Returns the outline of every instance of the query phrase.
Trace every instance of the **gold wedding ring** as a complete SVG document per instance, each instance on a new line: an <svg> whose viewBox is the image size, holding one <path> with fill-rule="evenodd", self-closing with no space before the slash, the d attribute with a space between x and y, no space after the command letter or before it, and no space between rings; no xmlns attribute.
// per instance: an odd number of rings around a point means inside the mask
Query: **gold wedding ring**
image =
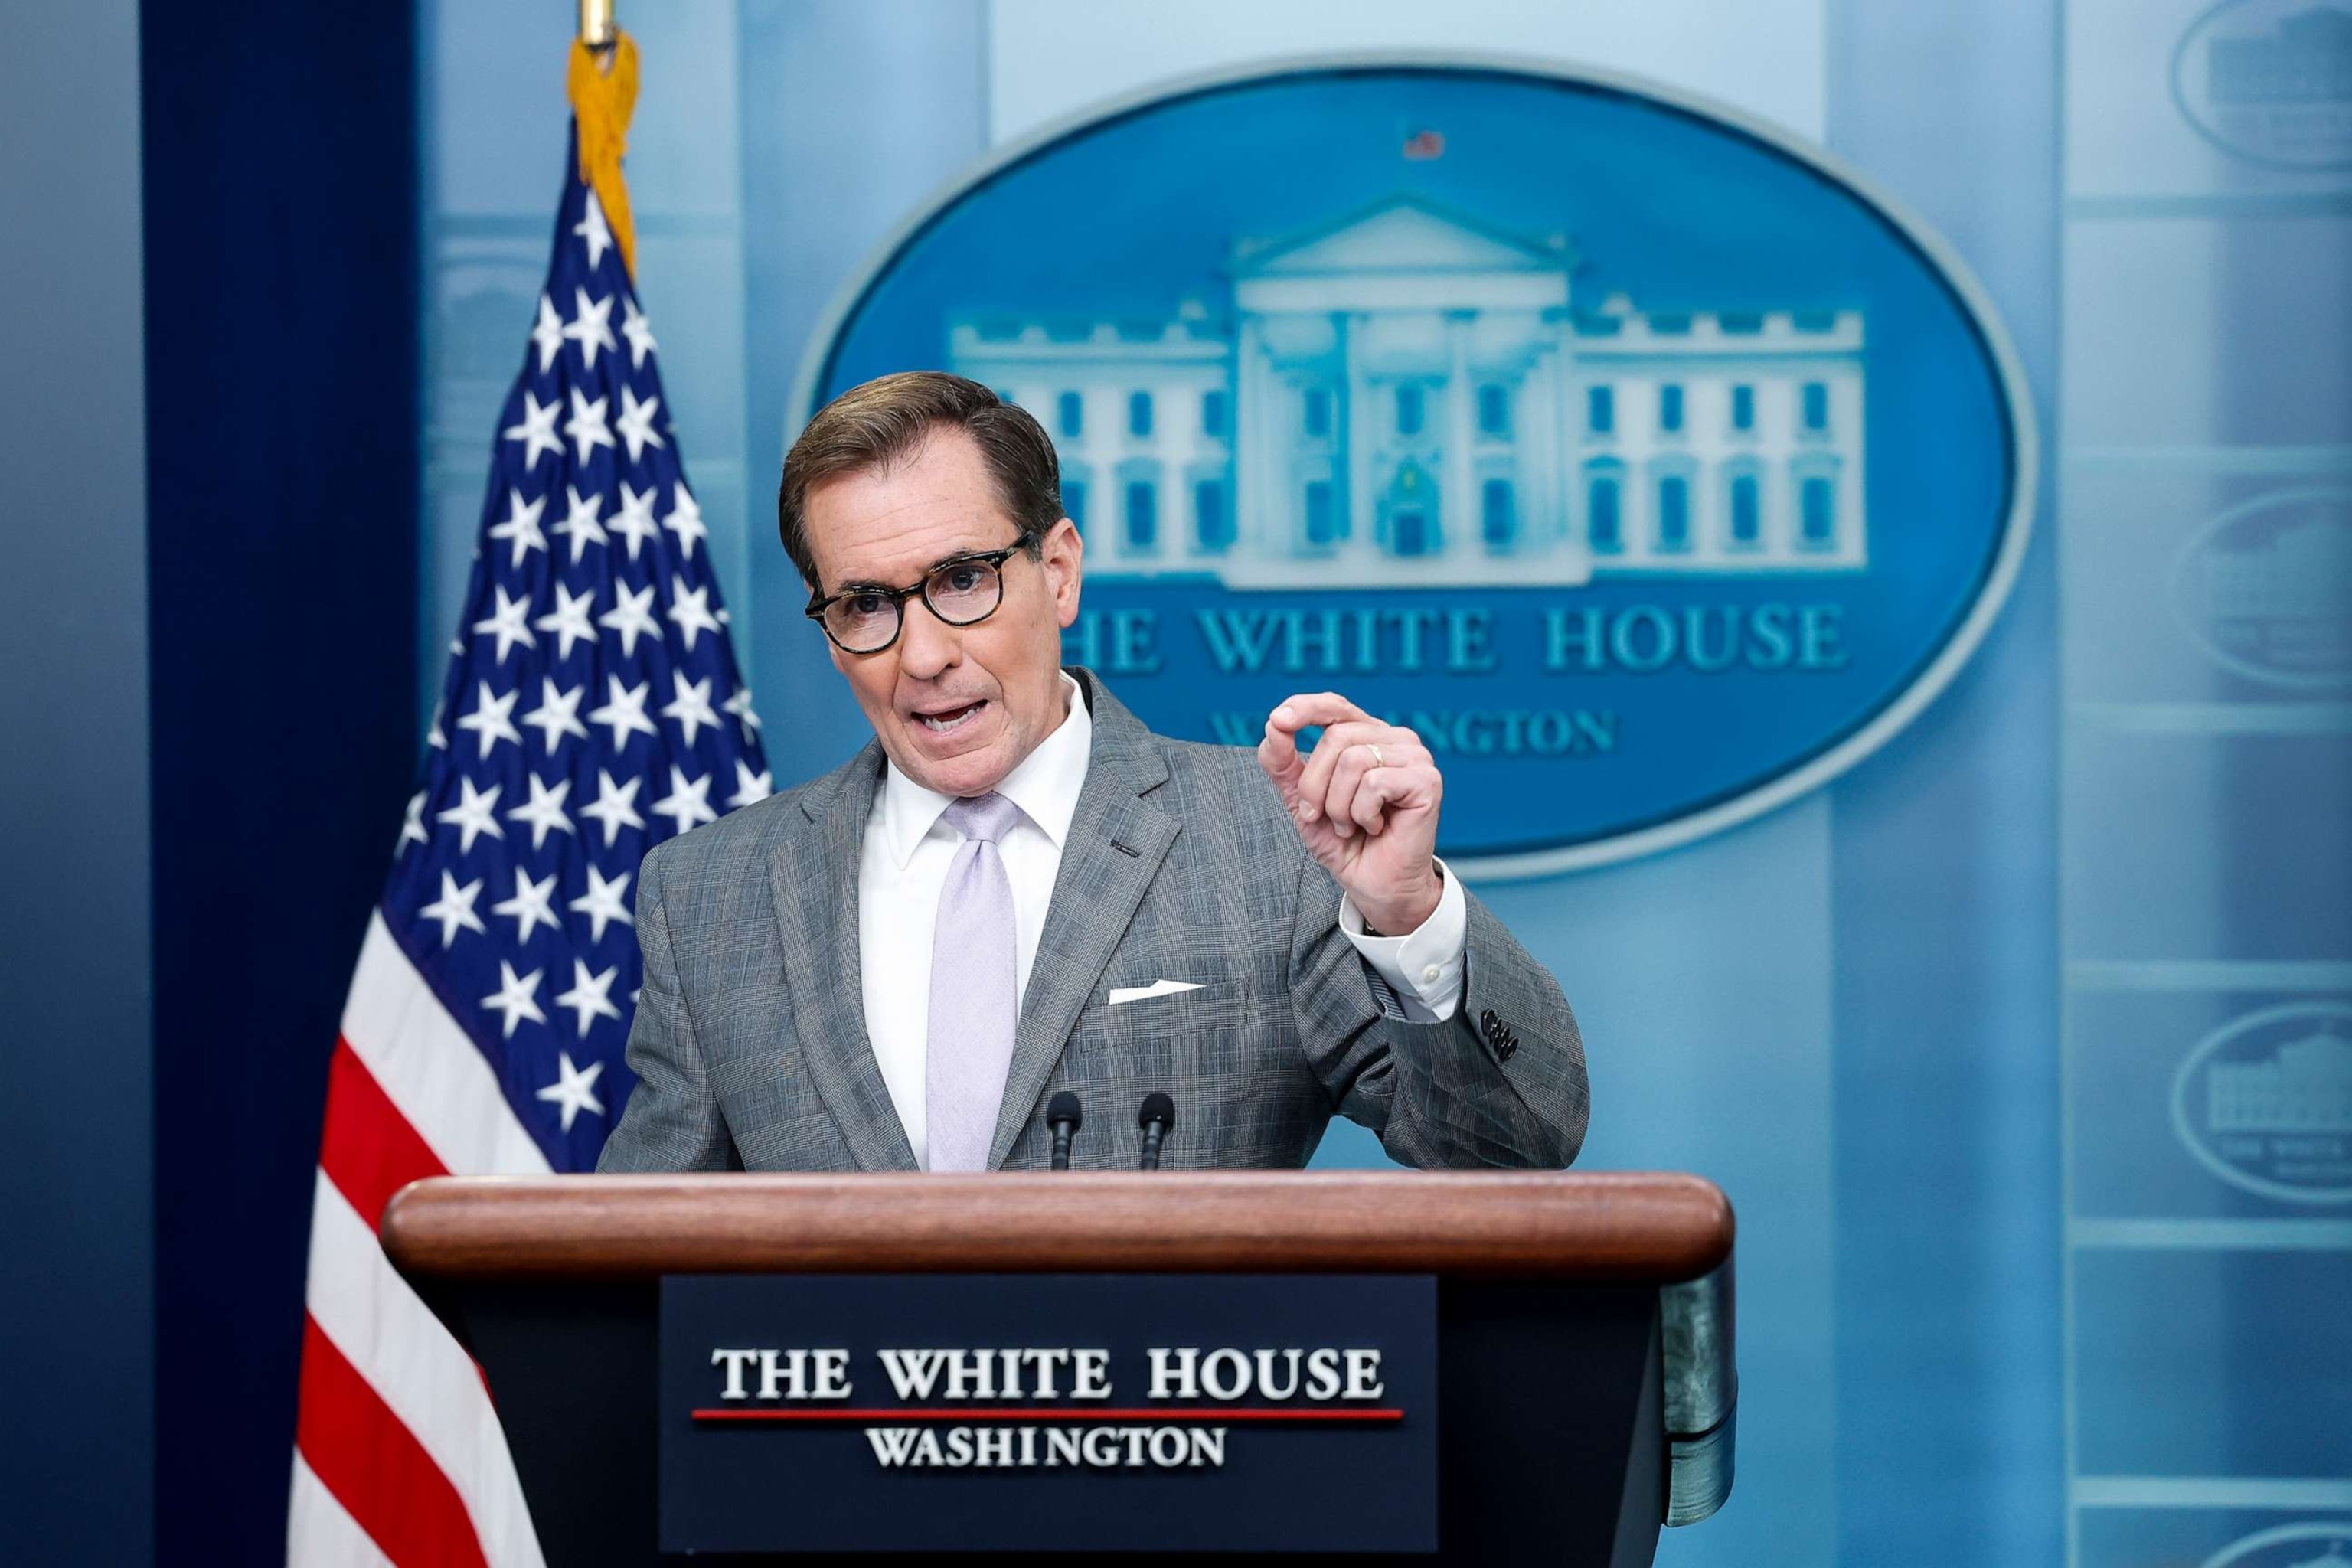
<svg viewBox="0 0 2352 1568"><path fill-rule="evenodd" d="M1377 744L1367 742L1367 748L1371 753L1375 768L1386 766L1384 756Z"/></svg>

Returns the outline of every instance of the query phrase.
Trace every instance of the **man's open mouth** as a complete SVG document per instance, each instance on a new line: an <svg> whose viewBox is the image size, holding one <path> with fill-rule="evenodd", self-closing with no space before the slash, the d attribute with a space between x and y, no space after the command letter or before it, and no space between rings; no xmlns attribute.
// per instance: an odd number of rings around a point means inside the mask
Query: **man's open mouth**
<svg viewBox="0 0 2352 1568"><path fill-rule="evenodd" d="M960 728L979 713L986 705L986 699L955 707L918 712L915 716L925 728L935 733L946 733Z"/></svg>

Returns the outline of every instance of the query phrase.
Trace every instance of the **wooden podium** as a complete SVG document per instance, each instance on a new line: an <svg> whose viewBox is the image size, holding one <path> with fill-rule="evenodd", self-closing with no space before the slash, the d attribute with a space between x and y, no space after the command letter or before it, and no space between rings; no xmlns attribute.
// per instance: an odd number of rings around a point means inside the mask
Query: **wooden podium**
<svg viewBox="0 0 2352 1568"><path fill-rule="evenodd" d="M1661 1525L1695 1522L1720 1507L1731 1486L1735 1405L1730 1205L1714 1184L1685 1174L1483 1173L1061 1173L945 1176L601 1176L428 1179L394 1195L380 1227L388 1256L474 1354L488 1377L551 1568L656 1563L657 1315L665 1275L1424 1275L1436 1279L1439 1561L1465 1563L1650 1564Z"/></svg>

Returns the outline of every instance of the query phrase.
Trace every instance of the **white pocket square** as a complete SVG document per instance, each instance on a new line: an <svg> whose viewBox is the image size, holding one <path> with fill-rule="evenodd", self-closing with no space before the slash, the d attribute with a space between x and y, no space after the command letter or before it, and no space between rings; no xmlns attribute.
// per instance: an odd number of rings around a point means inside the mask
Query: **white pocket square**
<svg viewBox="0 0 2352 1568"><path fill-rule="evenodd" d="M1108 1005L1115 1005L1161 995L1202 989L1199 984L1163 979L1146 986L1111 988L1108 995Z"/></svg>

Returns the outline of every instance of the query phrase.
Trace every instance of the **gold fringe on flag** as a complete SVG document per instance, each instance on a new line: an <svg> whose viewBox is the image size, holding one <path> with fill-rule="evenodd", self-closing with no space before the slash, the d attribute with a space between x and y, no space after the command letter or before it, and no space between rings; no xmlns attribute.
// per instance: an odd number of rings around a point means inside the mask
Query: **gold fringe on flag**
<svg viewBox="0 0 2352 1568"><path fill-rule="evenodd" d="M567 90L576 121L578 161L583 180L593 188L625 268L634 280L634 229L622 168L627 132L638 90L638 52L632 37L616 27L608 62L599 64L597 49L576 38L570 55Z"/></svg>

